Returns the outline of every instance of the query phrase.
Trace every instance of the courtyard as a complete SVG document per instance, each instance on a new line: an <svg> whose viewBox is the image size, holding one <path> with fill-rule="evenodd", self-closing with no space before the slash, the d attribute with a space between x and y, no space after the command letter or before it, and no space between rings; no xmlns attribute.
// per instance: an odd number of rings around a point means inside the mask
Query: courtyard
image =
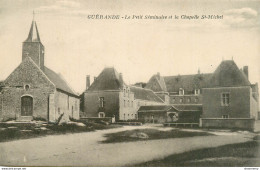
<svg viewBox="0 0 260 170"><path fill-rule="evenodd" d="M236 131L232 132L227 130L214 130L208 131L200 129L178 129L183 132L190 132L209 133L210 135L203 134L198 136L186 137L165 138L161 139L125 141L121 142L116 141L108 143L105 143L109 134L115 134L129 131L144 130L151 129L161 131L161 133L172 130L175 128L150 125L146 125L142 126L124 126L117 128L78 133L73 133L45 136L41 137L4 142L0 142L0 164L3 166L110 166L133 166L155 160L161 160L171 155L178 154L200 149L217 147L230 144L242 143L250 141L255 137L255 133L244 131Z"/></svg>

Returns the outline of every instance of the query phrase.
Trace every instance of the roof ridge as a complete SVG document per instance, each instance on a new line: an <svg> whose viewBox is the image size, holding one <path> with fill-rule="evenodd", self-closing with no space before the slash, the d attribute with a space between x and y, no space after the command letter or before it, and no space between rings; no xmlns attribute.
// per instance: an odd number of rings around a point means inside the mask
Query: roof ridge
<svg viewBox="0 0 260 170"><path fill-rule="evenodd" d="M184 76L190 76L203 75L209 75L214 73L203 73L197 74L199 73L195 74L189 74L179 75L181 74L177 75L167 76L162 76L163 78L167 77L165 78L169 77L173 77Z"/></svg>
<svg viewBox="0 0 260 170"><path fill-rule="evenodd" d="M134 85L129 85L129 87L132 87L145 90L155 92L153 90L141 87L133 86Z"/></svg>

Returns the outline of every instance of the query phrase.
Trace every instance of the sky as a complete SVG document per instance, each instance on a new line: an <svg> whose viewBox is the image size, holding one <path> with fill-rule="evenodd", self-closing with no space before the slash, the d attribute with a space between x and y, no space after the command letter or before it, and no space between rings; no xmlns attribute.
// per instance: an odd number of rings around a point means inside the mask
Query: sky
<svg viewBox="0 0 260 170"><path fill-rule="evenodd" d="M45 65L58 73L62 74L69 84L76 92L81 93L86 89L86 75L90 75L93 82L93 76L98 76L105 67L114 67L117 71L122 73L126 84L133 84L137 82L147 82L153 74L159 72L163 76L175 75L196 74L199 68L201 73L212 73L223 60L229 60L233 59L240 68L246 65L249 66L249 79L251 83L260 82L260 0L198 0L194 1L188 0L100 0L0 0L0 80L4 80L22 61L22 43L27 38L33 17L32 13L35 11L35 17L42 42L45 47ZM128 19L110 20L88 19L88 15L120 15L120 17L136 15L179 16L184 15L189 16L216 15L223 16L223 19L199 19L195 20L181 19L170 19L166 20L152 19Z"/></svg>

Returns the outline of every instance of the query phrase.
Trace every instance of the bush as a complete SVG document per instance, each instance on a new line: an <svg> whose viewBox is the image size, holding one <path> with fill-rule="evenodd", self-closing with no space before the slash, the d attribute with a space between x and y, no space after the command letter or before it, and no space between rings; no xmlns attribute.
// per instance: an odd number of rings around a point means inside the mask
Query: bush
<svg viewBox="0 0 260 170"><path fill-rule="evenodd" d="M38 121L42 121L47 122L47 120L43 118L39 117L33 117L33 120Z"/></svg>
<svg viewBox="0 0 260 170"><path fill-rule="evenodd" d="M127 120L119 120L116 122L141 122L141 120L135 119L131 119Z"/></svg>

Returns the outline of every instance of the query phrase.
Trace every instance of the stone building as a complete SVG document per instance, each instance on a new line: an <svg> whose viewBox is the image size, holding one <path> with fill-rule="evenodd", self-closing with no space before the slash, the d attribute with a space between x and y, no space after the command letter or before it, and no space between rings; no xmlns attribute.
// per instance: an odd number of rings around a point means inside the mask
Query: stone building
<svg viewBox="0 0 260 170"><path fill-rule="evenodd" d="M98 77L94 79L93 83L90 86L90 76L87 76L86 87L86 91L81 95L82 99L81 103L82 113L81 117L96 118L111 117L109 118L115 117L115 121L122 120L138 119L137 115L137 111L141 105L148 105L162 104L163 102L159 97L154 94L151 90L127 85L123 80L122 74L120 74L113 68L106 68L100 73Z"/></svg>
<svg viewBox="0 0 260 170"><path fill-rule="evenodd" d="M229 125L232 127L238 127L245 128L253 124L252 123L251 119L255 120L258 119L259 101L258 84L251 84L248 79L248 67L246 66L241 69L239 69L233 60L222 61L214 73L202 74L199 70L197 74L189 75L165 76L164 77L157 74L151 77L151 78L145 87L152 90L163 99L169 99L167 103L175 107L182 106L193 106L200 107L202 112L201 115L202 121L201 126L225 127L226 119L229 119Z"/></svg>
<svg viewBox="0 0 260 170"><path fill-rule="evenodd" d="M30 31L27 39L23 42L22 55L22 61L14 71L1 83L0 104L0 120L5 121L10 119L14 119L17 121L30 121L34 119L39 120L43 120L51 122L56 122L58 119L62 121L69 121L69 118L79 119L79 97L69 86L60 74L56 73L44 65L45 50L40 38L37 26L35 21L32 21Z"/></svg>
<svg viewBox="0 0 260 170"><path fill-rule="evenodd" d="M228 61L223 61L214 72L209 80L207 88L203 88L203 110L201 126L208 127L213 127L217 126L231 128L233 127L253 129L254 124L254 120L258 120L258 112L259 106L258 95L259 97L257 84L251 84L248 79L248 67L244 67L243 70L239 70L239 69L233 60Z"/></svg>

